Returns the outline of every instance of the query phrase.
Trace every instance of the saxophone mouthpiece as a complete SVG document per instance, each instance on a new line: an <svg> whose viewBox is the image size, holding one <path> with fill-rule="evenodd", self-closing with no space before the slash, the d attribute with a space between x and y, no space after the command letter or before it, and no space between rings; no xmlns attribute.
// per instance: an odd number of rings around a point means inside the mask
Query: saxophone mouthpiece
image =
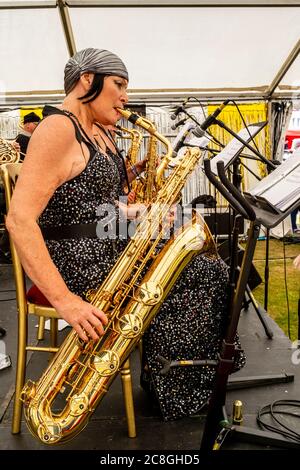
<svg viewBox="0 0 300 470"><path fill-rule="evenodd" d="M128 119L131 113L130 111L122 108L117 108L119 107L115 108L124 118Z"/></svg>
<svg viewBox="0 0 300 470"><path fill-rule="evenodd" d="M120 108L116 108L119 113L126 119L130 122L135 125L139 125L140 126L149 132L149 133L153 134L157 133L153 123L145 118L129 110Z"/></svg>

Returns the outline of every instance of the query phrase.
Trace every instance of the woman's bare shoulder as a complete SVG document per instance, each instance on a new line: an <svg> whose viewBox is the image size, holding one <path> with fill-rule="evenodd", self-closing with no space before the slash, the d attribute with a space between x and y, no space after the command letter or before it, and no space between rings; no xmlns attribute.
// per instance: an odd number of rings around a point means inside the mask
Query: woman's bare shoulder
<svg viewBox="0 0 300 470"><path fill-rule="evenodd" d="M46 173L49 178L51 174L60 184L69 178L73 163L72 158L72 153L73 147L76 143L75 129L70 119L63 115L51 115L40 123L32 135L30 139L27 152L22 171L23 175L31 173L31 179L35 176L45 178Z"/></svg>
<svg viewBox="0 0 300 470"><path fill-rule="evenodd" d="M75 132L74 125L68 117L62 114L54 114L48 116L41 121L34 132L31 137L31 141L35 141L39 139L46 139L47 141L51 141L55 144L56 141L59 144L75 139Z"/></svg>

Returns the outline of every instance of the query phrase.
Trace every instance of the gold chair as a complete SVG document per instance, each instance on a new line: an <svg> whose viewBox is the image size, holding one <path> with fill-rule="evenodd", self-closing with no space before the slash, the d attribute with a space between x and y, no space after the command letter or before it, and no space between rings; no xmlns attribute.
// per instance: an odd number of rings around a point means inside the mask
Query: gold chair
<svg viewBox="0 0 300 470"><path fill-rule="evenodd" d="M0 166L1 164L10 163L15 163L19 162L20 158L20 153L17 151L12 143L0 137ZM4 224L1 221L0 226L0 228L1 232L5 230ZM1 184L1 178L0 180L0 186ZM1 196L2 198L2 193Z"/></svg>
<svg viewBox="0 0 300 470"><path fill-rule="evenodd" d="M22 266L14 245L10 237L11 252L16 291L16 300L18 311L18 345L16 374L15 393L12 426L12 434L20 433L22 409L21 393L25 382L26 362L27 351L38 351L57 352L57 323L58 315L54 308L38 305L27 301L26 293L25 276ZM50 318L51 326L51 347L45 347L35 346L27 344L28 328L28 314L33 314L43 319L39 322L38 339L43 336L43 327L45 317ZM5 192L6 208L9 209L12 192L14 186L22 165L21 163L1 164L0 169Z"/></svg>
<svg viewBox="0 0 300 470"><path fill-rule="evenodd" d="M15 393L12 426L12 434L20 433L21 425L22 406L21 395L25 383L26 367L26 361L27 351L44 351L52 353L57 352L57 328L59 316L54 308L52 308L47 300L35 286L29 291L30 297L26 292L25 277L23 268L11 237L10 239L11 251L16 291L16 298L18 313L18 347L16 373ZM124 401L127 420L128 434L129 437L136 437L136 430L130 367L129 358L121 368L121 375ZM27 344L28 328L28 315L36 315L39 319L38 339L42 339L44 327L45 318L49 318L51 327L50 332L50 346L44 347ZM0 171L4 187L7 212L9 208L13 189L22 166L21 163L0 164ZM37 299L33 302L33 298Z"/></svg>

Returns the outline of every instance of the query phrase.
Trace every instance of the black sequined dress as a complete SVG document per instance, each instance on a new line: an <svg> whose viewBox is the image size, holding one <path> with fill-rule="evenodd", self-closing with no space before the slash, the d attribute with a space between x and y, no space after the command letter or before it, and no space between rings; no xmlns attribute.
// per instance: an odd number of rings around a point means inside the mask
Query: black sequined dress
<svg viewBox="0 0 300 470"><path fill-rule="evenodd" d="M57 227L69 225L96 223L100 221L99 208L106 207L110 208L116 217L114 224L118 225L119 211L115 204L119 196L121 163L116 163L116 157L103 154L86 141L76 123L72 119L76 132L76 138L80 143L84 142L90 150L90 158L84 170L76 177L64 183L56 190L39 219L39 224L43 227ZM100 285L107 275L126 245L126 240L103 238L70 238L59 240L47 240L46 244L52 259L70 290L74 293L83 297L89 289L95 289ZM47 115L61 113L57 108L48 107Z"/></svg>
<svg viewBox="0 0 300 470"><path fill-rule="evenodd" d="M176 282L156 317L145 334L143 341L143 352L148 371L147 376L153 392L157 397L164 420L173 419L196 413L210 396L215 376L214 368L206 367L172 368L168 375L160 375L161 365L157 356L162 356L168 360L195 359L216 359L219 349L227 313L228 278L226 265L218 258L199 254L184 270ZM91 149L91 157L86 167L79 175L63 184L57 189L40 218L39 222L44 226L55 226L98 222L97 209L101 203L114 205L121 191L122 163L113 155L106 156ZM126 245L126 240L76 238L78 239L48 240L47 245L50 255L70 290L83 297L89 288L97 288L107 275ZM242 352L236 362L236 370L244 365L245 358Z"/></svg>
<svg viewBox="0 0 300 470"><path fill-rule="evenodd" d="M162 364L158 358L160 356L169 361L212 359L217 359L227 314L228 279L227 268L219 258L211 258L205 255L198 255L184 270L176 282L169 295L144 336L143 343L145 361L150 371L142 375L142 383L150 388L150 392L155 395L158 401L162 415L165 420L175 419L197 413L210 397L215 377L215 368L211 366L190 366L174 367L165 375L161 375ZM236 371L245 364L245 357L242 351L235 363ZM237 338L236 345L240 346Z"/></svg>

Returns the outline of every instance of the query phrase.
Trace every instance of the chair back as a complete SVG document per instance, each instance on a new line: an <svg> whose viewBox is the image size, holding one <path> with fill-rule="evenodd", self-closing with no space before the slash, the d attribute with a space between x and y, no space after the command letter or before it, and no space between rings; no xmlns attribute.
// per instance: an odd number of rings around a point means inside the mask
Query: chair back
<svg viewBox="0 0 300 470"><path fill-rule="evenodd" d="M53 353L57 351L57 323L59 316L54 307L47 307L30 302L27 302L25 276L23 268L11 237L10 238L10 243L16 289L16 297L19 314L18 329L18 354L16 370L16 378L14 407L12 423L12 433L15 434L19 433L21 428L22 404L22 391L25 383L26 365L26 351L45 351ZM51 328L50 335L51 343L51 347L35 346L31 346L27 344L27 318L28 314L33 314L38 316L40 320L50 317ZM135 437L136 433L134 409L131 379L129 361L129 357L121 368L121 374L129 437ZM14 187L22 167L22 163L9 163L0 165L0 175L3 181L5 193L6 207L8 213ZM44 323L40 321L39 326L38 339L43 339L43 331L40 332L43 328Z"/></svg>
<svg viewBox="0 0 300 470"><path fill-rule="evenodd" d="M16 290L16 297L18 309L21 307L26 308L26 292L25 277L23 269L20 260L13 242L9 236L10 241L11 255L12 259L15 282ZM7 213L9 209L12 195L17 179L20 173L22 167L22 163L9 163L0 165L0 173L3 183L5 194L6 207Z"/></svg>

